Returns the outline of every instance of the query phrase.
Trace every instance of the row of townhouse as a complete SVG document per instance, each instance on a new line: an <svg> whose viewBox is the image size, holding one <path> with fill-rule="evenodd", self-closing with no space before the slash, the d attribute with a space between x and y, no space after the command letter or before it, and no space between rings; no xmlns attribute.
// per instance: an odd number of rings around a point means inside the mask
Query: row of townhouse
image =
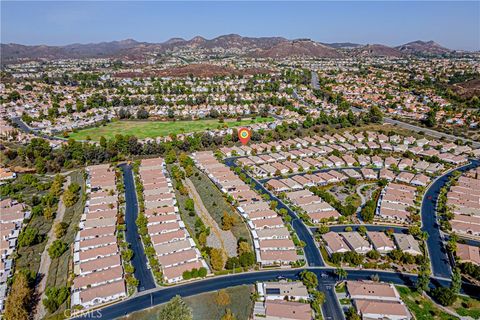
<svg viewBox="0 0 480 320"><path fill-rule="evenodd" d="M16 248L18 238L23 226L24 219L29 218L30 212L25 204L16 201L11 199L5 199L0 202L0 255L0 313L3 311L8 288L7 281L12 274L14 260L12 256Z"/></svg>
<svg viewBox="0 0 480 320"><path fill-rule="evenodd" d="M372 250L376 250L381 254L386 254L393 250L398 249L413 256L422 255L422 253L419 242L411 235L396 233L393 235L394 241L383 232L378 232L370 231L366 233L366 238L357 232L329 232L323 235L322 238L325 244L326 251L330 256L334 253L344 253L350 251L354 251L360 254L365 254Z"/></svg>
<svg viewBox="0 0 480 320"><path fill-rule="evenodd" d="M324 168L366 167L378 168L397 169L401 171L410 170L410 171L423 172L433 175L444 170L444 165L440 163L430 163L423 160L415 161L409 158L396 158L392 156L382 157L378 155L370 156L362 154L358 155L348 150L339 150L344 154L340 157L331 154L332 151L337 149L325 146L319 147L311 147L287 151L283 151L244 157L237 160L242 166L247 166L258 177L263 178L282 174L293 173ZM467 161L467 157L462 157L459 163Z"/></svg>
<svg viewBox="0 0 480 320"><path fill-rule="evenodd" d="M324 220L331 219L338 219L341 215L330 204L324 201L318 196L314 194L308 190L302 189L303 190L293 191L286 193L286 196L290 203L298 207L307 214L313 223L319 223Z"/></svg>
<svg viewBox="0 0 480 320"><path fill-rule="evenodd" d="M309 302L310 296L306 287L302 282L296 281L280 281L278 282L259 282L256 286L260 301L256 301L253 312L253 319L262 319L273 320L277 319L288 320L310 320L314 318L311 307Z"/></svg>
<svg viewBox="0 0 480 320"><path fill-rule="evenodd" d="M408 309L401 299L397 290L393 284L369 281L347 281L346 284L347 297L351 299L358 314L364 319L370 319L409 320L413 318Z"/></svg>
<svg viewBox="0 0 480 320"><path fill-rule="evenodd" d="M459 177L458 182L451 187L447 195L447 206L452 209L454 216L450 223L453 231L462 234L480 236L480 168L476 168Z"/></svg>
<svg viewBox="0 0 480 320"><path fill-rule="evenodd" d="M143 188L145 215L148 221L147 225L148 233L152 242L158 260L162 270L164 281L168 283L175 283L183 280L183 272L203 268L209 270L208 266L203 258L194 241L190 236L179 214L176 199L170 179L166 174L165 161L161 158L155 158L142 160L139 170L140 179L142 183Z"/></svg>
<svg viewBox="0 0 480 320"><path fill-rule="evenodd" d="M410 216L415 208L416 188L408 185L396 183L389 183L382 191L380 194L376 210L376 215L381 219L403 223L410 221Z"/></svg>
<svg viewBox="0 0 480 320"><path fill-rule="evenodd" d="M86 193L88 197L75 239L74 246L74 272L75 276L72 289L71 302L72 307L78 305L87 309L105 303L126 297L126 290L123 267L116 234L118 207L118 195L116 189L116 176L115 169L106 164L87 167Z"/></svg>
<svg viewBox="0 0 480 320"><path fill-rule="evenodd" d="M368 140L360 133L353 135L347 132L342 134L349 137L348 139L337 133L332 136L328 135L298 138L266 143L255 143L248 145L237 147L224 147L219 150L227 157L234 156L258 156L258 158L252 158L250 164L254 163L263 164L272 160L269 158L263 158L258 155L268 153L273 153L283 151L292 157L302 155L305 157L315 153L319 155L330 153L335 149L344 154L348 151L365 150L381 150L387 152L403 153L409 151L420 156L437 156L442 160L452 163L457 164L465 162L468 155L476 155L480 150L474 150L468 146L459 146L452 143L442 143L435 140L430 140L423 138L417 140L413 137L387 136L370 133ZM299 152L291 153L287 151L295 150L300 148ZM405 163L400 164L397 164L404 167ZM377 165L382 166L378 161Z"/></svg>
<svg viewBox="0 0 480 320"><path fill-rule="evenodd" d="M289 264L298 260L296 248L290 237L290 232L285 226L283 220L275 211L271 209L269 203L265 201L234 173L225 165L217 160L211 151L198 152L193 155L195 163L217 186L222 192L232 197L237 205L237 209L247 222L254 240L254 245L257 261L263 266L283 264Z"/></svg>

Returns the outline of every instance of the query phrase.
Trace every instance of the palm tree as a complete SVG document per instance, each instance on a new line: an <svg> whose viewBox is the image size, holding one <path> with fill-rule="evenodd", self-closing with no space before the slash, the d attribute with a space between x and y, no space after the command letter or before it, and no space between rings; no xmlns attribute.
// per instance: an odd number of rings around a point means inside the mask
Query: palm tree
<svg viewBox="0 0 480 320"><path fill-rule="evenodd" d="M346 270L342 268L337 268L335 271L335 273L338 277L339 279L343 279L347 278L347 274L348 275Z"/></svg>

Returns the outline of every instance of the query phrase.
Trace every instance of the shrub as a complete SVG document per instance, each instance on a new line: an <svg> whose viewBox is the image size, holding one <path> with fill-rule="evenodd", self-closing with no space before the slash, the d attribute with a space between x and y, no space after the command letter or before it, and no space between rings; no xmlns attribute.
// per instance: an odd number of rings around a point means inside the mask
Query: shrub
<svg viewBox="0 0 480 320"><path fill-rule="evenodd" d="M64 242L60 240L55 240L52 244L48 249L48 252L51 258L56 258L60 257L68 248L68 245Z"/></svg>

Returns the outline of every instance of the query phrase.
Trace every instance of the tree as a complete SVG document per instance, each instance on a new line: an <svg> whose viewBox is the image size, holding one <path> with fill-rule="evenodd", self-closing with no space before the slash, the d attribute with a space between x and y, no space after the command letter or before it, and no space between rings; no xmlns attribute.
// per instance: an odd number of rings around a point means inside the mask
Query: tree
<svg viewBox="0 0 480 320"><path fill-rule="evenodd" d="M380 258L380 254L379 252L375 250L372 250L367 253L367 257L371 259L376 260Z"/></svg>
<svg viewBox="0 0 480 320"><path fill-rule="evenodd" d="M54 218L56 211L52 206L46 206L43 211L43 216L44 214L45 219L50 220Z"/></svg>
<svg viewBox="0 0 480 320"><path fill-rule="evenodd" d="M210 262L214 270L218 271L223 269L225 262L225 258L224 260L225 255L223 250L222 249L214 248L210 250Z"/></svg>
<svg viewBox="0 0 480 320"><path fill-rule="evenodd" d="M77 202L78 198L78 194L71 189L69 188L64 192L63 197L63 201L65 205L67 208L71 207Z"/></svg>
<svg viewBox="0 0 480 320"><path fill-rule="evenodd" d="M43 303L50 313L52 313L56 311L70 295L68 287L62 287L58 288L54 287L48 287L45 292L47 298L43 299Z"/></svg>
<svg viewBox="0 0 480 320"><path fill-rule="evenodd" d="M39 233L37 228L31 227L27 227L24 231L20 233L19 238L19 244L21 247L30 246L35 244L39 242L40 238Z"/></svg>
<svg viewBox="0 0 480 320"><path fill-rule="evenodd" d="M223 230L227 231L231 229L235 223L235 219L234 215L228 214L225 210L222 217L222 230Z"/></svg>
<svg viewBox="0 0 480 320"><path fill-rule="evenodd" d="M424 124L428 127L432 127L436 126L437 122L436 117L436 113L434 109L431 109L427 114L427 115L424 121L423 120Z"/></svg>
<svg viewBox="0 0 480 320"><path fill-rule="evenodd" d="M310 290L316 288L318 285L318 279L315 273L311 272L312 271L303 270L300 274L300 278L305 286Z"/></svg>
<svg viewBox="0 0 480 320"><path fill-rule="evenodd" d="M220 289L215 296L215 301L217 305L222 306L226 306L230 304L231 302L230 297L228 293L225 289Z"/></svg>
<svg viewBox="0 0 480 320"><path fill-rule="evenodd" d="M350 307L345 313L346 319L349 320L361 320L361 318L356 311L354 307Z"/></svg>
<svg viewBox="0 0 480 320"><path fill-rule="evenodd" d="M329 226L328 226L324 224L323 224L319 227L318 232L321 234L325 234L329 232L330 230Z"/></svg>
<svg viewBox="0 0 480 320"><path fill-rule="evenodd" d="M462 278L460 269L457 267L453 269L451 280L452 280L451 285L450 287L455 294L458 294L460 291L462 283Z"/></svg>
<svg viewBox="0 0 480 320"><path fill-rule="evenodd" d="M429 272L428 272L427 268L423 267L421 269L415 286L417 291L420 292L428 291L430 282Z"/></svg>
<svg viewBox="0 0 480 320"><path fill-rule="evenodd" d="M432 297L439 303L444 306L449 306L453 304L456 300L457 299L457 295L451 288L447 287L438 287L431 291L431 293Z"/></svg>
<svg viewBox="0 0 480 320"><path fill-rule="evenodd" d="M236 317L235 316L230 309L226 309L226 310L225 314L221 317L221 320L236 320Z"/></svg>
<svg viewBox="0 0 480 320"><path fill-rule="evenodd" d="M194 212L194 203L193 199L189 198L187 200L186 198L185 205L185 209L190 212Z"/></svg>
<svg viewBox="0 0 480 320"><path fill-rule="evenodd" d="M383 114L379 107L374 105L374 106L371 107L368 114L368 119L369 117L370 122L377 123L381 123L383 120Z"/></svg>
<svg viewBox="0 0 480 320"><path fill-rule="evenodd" d="M158 320L173 320L171 319L180 320L190 320L193 318L191 309L187 306L181 297L177 295L168 302L161 310L158 315Z"/></svg>
<svg viewBox="0 0 480 320"><path fill-rule="evenodd" d="M149 117L149 113L145 108L141 107L140 107L137 112L137 119L147 119Z"/></svg>
<svg viewBox="0 0 480 320"><path fill-rule="evenodd" d="M58 239L64 236L65 235L68 228L68 224L64 222L60 222L55 225L55 229L54 230L56 238Z"/></svg>
<svg viewBox="0 0 480 320"><path fill-rule="evenodd" d="M251 248L247 241L240 241L238 245L238 255L240 256L245 253L251 252Z"/></svg>
<svg viewBox="0 0 480 320"><path fill-rule="evenodd" d="M255 264L255 256L253 252L245 252L239 256L239 261L241 266L243 267L247 267L251 266Z"/></svg>
<svg viewBox="0 0 480 320"><path fill-rule="evenodd" d="M198 269L198 277L204 278L205 276L206 278L207 273L207 269L204 267L202 267Z"/></svg>
<svg viewBox="0 0 480 320"><path fill-rule="evenodd" d="M31 301L32 295L32 290L26 275L23 273L17 273L14 277L10 292L7 298L5 305L5 310L4 315L5 319L26 320L30 319L29 305Z"/></svg>
<svg viewBox="0 0 480 320"><path fill-rule="evenodd" d="M68 245L64 242L60 240L55 240L52 244L48 249L49 256L52 258L57 258L61 256L68 248Z"/></svg>
<svg viewBox="0 0 480 320"><path fill-rule="evenodd" d="M348 275L346 270L342 268L337 268L335 271L335 273L339 279L343 279L347 278L347 274Z"/></svg>

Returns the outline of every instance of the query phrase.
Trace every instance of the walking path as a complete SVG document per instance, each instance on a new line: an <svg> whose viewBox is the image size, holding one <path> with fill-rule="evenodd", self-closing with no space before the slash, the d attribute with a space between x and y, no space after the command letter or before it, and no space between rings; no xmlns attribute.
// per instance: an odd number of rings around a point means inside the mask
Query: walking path
<svg viewBox="0 0 480 320"><path fill-rule="evenodd" d="M39 270L38 269L38 276L42 277L40 282L37 286L37 296L41 297L37 300L37 305L35 309L34 318L35 320L44 318L46 314L46 309L42 302L45 297L46 299L45 292L48 273L51 262L51 259L49 255L47 250L52 243L56 238L54 234L55 230L55 225L63 221L64 216L66 208L63 202L63 198L60 198L56 215L52 224L50 230L47 235L47 243L43 252L42 252ZM67 176L64 186L63 190L67 189L71 182L71 177Z"/></svg>
<svg viewBox="0 0 480 320"><path fill-rule="evenodd" d="M356 215L358 220L360 224L364 224L364 222L362 219L360 214L367 200L367 198L363 195L361 191L365 186L373 185L376 183L365 183L360 185L356 188L356 192L357 194L361 199L361 203L357 209Z"/></svg>
<svg viewBox="0 0 480 320"><path fill-rule="evenodd" d="M224 250L229 257L237 256L236 239L230 230L226 231L221 229L218 225L216 221L211 217L195 187L189 178L185 178L185 184L194 203L195 208L197 213L200 217L207 227L210 227L211 232L207 239L207 245L216 248L220 248Z"/></svg>

